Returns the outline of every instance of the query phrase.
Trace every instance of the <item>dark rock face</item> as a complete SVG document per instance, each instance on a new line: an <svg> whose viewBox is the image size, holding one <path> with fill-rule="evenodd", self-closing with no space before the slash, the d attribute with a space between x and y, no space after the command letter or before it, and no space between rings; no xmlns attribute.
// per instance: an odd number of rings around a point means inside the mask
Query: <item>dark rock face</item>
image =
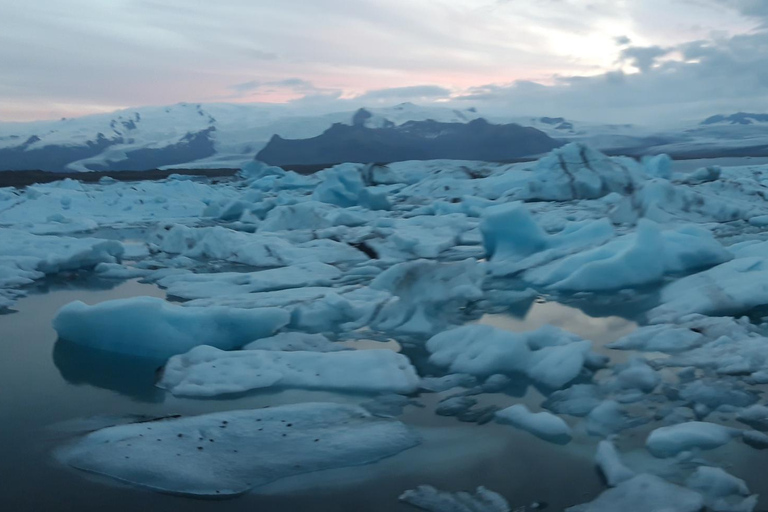
<svg viewBox="0 0 768 512"><path fill-rule="evenodd" d="M364 163L412 160L448 159L502 161L542 154L562 145L560 141L551 138L539 130L514 124L498 125L490 124L482 118L468 123L443 123L430 120L424 121L412 121L396 127L366 128L362 122L351 125L335 124L318 137L295 140L274 136L256 158L271 165L294 165L327 164L343 162L357 162Z"/></svg>

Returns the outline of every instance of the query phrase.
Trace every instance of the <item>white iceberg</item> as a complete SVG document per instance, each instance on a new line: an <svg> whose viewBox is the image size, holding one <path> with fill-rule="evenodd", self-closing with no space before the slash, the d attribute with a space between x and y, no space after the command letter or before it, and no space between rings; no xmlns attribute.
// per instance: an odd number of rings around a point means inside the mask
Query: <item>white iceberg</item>
<svg viewBox="0 0 768 512"><path fill-rule="evenodd" d="M419 387L419 378L407 357L388 350L356 350L327 352L254 350L224 351L208 346L199 346L184 354L171 357L167 363L158 385L178 396L207 397L273 387L285 388L328 389L356 392L399 393L412 393Z"/></svg>

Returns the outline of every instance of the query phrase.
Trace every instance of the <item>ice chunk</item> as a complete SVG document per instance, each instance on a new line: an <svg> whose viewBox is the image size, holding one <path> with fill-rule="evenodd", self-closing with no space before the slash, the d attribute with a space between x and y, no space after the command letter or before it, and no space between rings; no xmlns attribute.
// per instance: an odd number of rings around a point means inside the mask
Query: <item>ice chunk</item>
<svg viewBox="0 0 768 512"><path fill-rule="evenodd" d="M288 230L317 230L342 225L353 226L365 224L369 218L360 212L355 213L351 211L315 201L305 201L295 204L278 206L271 210L260 224L258 230L262 232L274 232Z"/></svg>
<svg viewBox="0 0 768 512"><path fill-rule="evenodd" d="M62 307L52 323L60 338L76 343L103 350L148 357L166 358L176 354L183 353L198 345L205 344L224 349L238 348L255 339L268 336L289 322L289 314L282 309L268 308L246 310L222 307L198 308L184 308L153 297L137 297L108 301L92 306L76 301Z"/></svg>
<svg viewBox="0 0 768 512"><path fill-rule="evenodd" d="M290 352L291 351L330 352L350 350L342 345L330 341L324 336L320 334L312 334L300 332L283 332L271 337L258 339L244 346L243 350L269 350Z"/></svg>
<svg viewBox="0 0 768 512"><path fill-rule="evenodd" d="M518 260L535 253L542 251L548 247L548 235L542 230L522 203L510 203L486 208L480 227L486 252L490 261Z"/></svg>
<svg viewBox="0 0 768 512"><path fill-rule="evenodd" d="M738 432L738 430L707 422L688 422L670 426L658 428L651 432L646 441L646 446L653 455L661 458L672 457L684 451L695 449L707 450L716 448L728 443Z"/></svg>
<svg viewBox="0 0 768 512"><path fill-rule="evenodd" d="M388 210L391 206L382 191L366 188L362 178L363 165L349 163L345 163L317 173L317 177L321 179L312 196L314 200L344 207L350 207L360 205L373 209Z"/></svg>
<svg viewBox="0 0 768 512"><path fill-rule="evenodd" d="M669 155L663 154L650 156L650 155L643 157L642 162L646 172L650 176L659 178L670 179L672 175L672 166L673 162Z"/></svg>
<svg viewBox="0 0 768 512"><path fill-rule="evenodd" d="M744 409L738 413L737 420L758 430L768 431L768 407L756 404Z"/></svg>
<svg viewBox="0 0 768 512"><path fill-rule="evenodd" d="M370 285L371 290L385 291L393 295L379 310L370 323L376 328L411 333L430 334L455 322L456 311L470 302L483 297L481 288L485 275L484 267L473 260L466 260L455 263L441 263L428 260L418 260L396 264L377 276Z"/></svg>
<svg viewBox="0 0 768 512"><path fill-rule="evenodd" d="M254 410L231 411L163 421L116 426L91 433L60 451L61 460L73 467L158 491L199 497L233 496L282 478L327 469L369 464L398 453L419 444L419 438L400 422L375 418L358 406L318 403L306 403Z"/></svg>
<svg viewBox="0 0 768 512"><path fill-rule="evenodd" d="M690 222L728 222L743 218L749 218L755 215L756 209L747 199L749 192L746 191L741 179L733 181L733 187L739 189L732 194L724 193L720 190L705 191L675 184L665 179L652 179L645 182L631 195L626 197L617 205L611 216L616 223L634 223L639 217L661 223L668 223L682 220Z"/></svg>
<svg viewBox="0 0 768 512"><path fill-rule="evenodd" d="M587 416L589 413L603 402L604 398L600 389L596 385L590 384L577 384L564 389L555 391L546 399L542 406L558 414L566 414L579 417Z"/></svg>
<svg viewBox="0 0 768 512"><path fill-rule="evenodd" d="M592 502L568 508L566 512L700 512L704 505L704 500L700 494L691 490L669 483L656 476L648 474L641 474L621 483L617 486L604 492Z"/></svg>
<svg viewBox="0 0 768 512"><path fill-rule="evenodd" d="M429 512L509 512L510 508L505 499L500 495L481 486L473 493L463 491L454 493L439 490L427 485L423 485L405 492L398 498L402 501Z"/></svg>
<svg viewBox="0 0 768 512"><path fill-rule="evenodd" d="M484 212L480 227L487 256L494 265L492 269L496 275L509 274L536 265L540 265L558 257L604 242L614 234L613 228L607 220L581 223L572 223L556 234L550 235L538 226L526 207L519 203L515 202L489 207Z"/></svg>
<svg viewBox="0 0 768 512"><path fill-rule="evenodd" d="M651 419L640 417L636 418L630 417L628 413L614 400L605 400L588 414L586 420L586 430L590 435L606 437L624 430L647 423Z"/></svg>
<svg viewBox="0 0 768 512"><path fill-rule="evenodd" d="M101 263L113 263L119 260L124 251L122 244L116 241L91 238L77 238L34 235L21 230L4 228L0 228L0 301L8 308L21 293L9 290L26 285L49 274L54 274L62 271L92 268Z"/></svg>
<svg viewBox="0 0 768 512"><path fill-rule="evenodd" d="M332 389L362 392L377 392L410 393L418 388L419 378L406 356L387 350L343 351L322 353L318 352L294 351L287 352L256 350L224 351L208 346L199 346L185 354L172 357L167 363L159 386L179 396L207 397L271 387L292 387L310 389Z"/></svg>
<svg viewBox="0 0 768 512"><path fill-rule="evenodd" d="M429 361L441 367L447 367L451 372L468 374L485 377L494 374L522 373L551 388L560 388L577 377L581 372L592 344L576 336L551 326L546 326L536 331L524 333L513 333L485 325L467 325L440 333L428 340L426 347L431 354Z"/></svg>
<svg viewBox="0 0 768 512"><path fill-rule="evenodd" d="M607 348L622 350L633 350L670 353L681 352L694 348L705 341L704 336L700 333L687 328L671 326L665 324L640 327L635 331L613 343L608 344Z"/></svg>
<svg viewBox="0 0 768 512"><path fill-rule="evenodd" d="M465 413L478 403L477 399L467 396L452 396L441 401L437 406L435 410L435 414L442 416L457 416Z"/></svg>
<svg viewBox="0 0 768 512"><path fill-rule="evenodd" d="M661 379L654 369L650 367L645 360L638 358L633 358L627 363L622 365L618 365L614 368L615 374L614 386L618 389L623 390L638 390L644 393L649 393L653 391L660 382Z"/></svg>
<svg viewBox="0 0 768 512"><path fill-rule="evenodd" d="M542 439L559 444L565 444L571 441L572 435L571 429L566 422L559 417L547 412L532 413L526 406L521 404L517 404L497 412L496 417L498 422L512 425L528 432Z"/></svg>
<svg viewBox="0 0 768 512"><path fill-rule="evenodd" d="M661 293L661 305L651 310L648 315L651 320L656 323L670 322L687 314L695 313L711 315L734 314L744 313L753 308L768 303L768 260L760 257L742 257L704 271L678 280L666 286Z"/></svg>
<svg viewBox="0 0 768 512"><path fill-rule="evenodd" d="M263 292L309 286L328 286L343 274L339 269L333 266L318 262L312 262L249 273L231 272L225 272L206 274L182 274L169 276L159 280L158 284L167 290L168 295L188 299L196 299L239 294Z"/></svg>
<svg viewBox="0 0 768 512"><path fill-rule="evenodd" d="M428 391L437 392L447 391L448 390L457 387L471 388L477 385L477 379L471 375L465 374L451 374L440 377L426 377L421 380L421 388Z"/></svg>
<svg viewBox="0 0 768 512"><path fill-rule="evenodd" d="M636 233L621 237L603 246L574 255L526 274L525 278L536 284L559 290L574 291L587 291L610 290L651 284L660 280L665 274L686 272L696 269L718 264L731 259L732 255L715 240L709 231L692 227L687 227L662 232L657 224L641 219Z"/></svg>
<svg viewBox="0 0 768 512"><path fill-rule="evenodd" d="M706 505L715 511L732 512L751 512L757 503L757 496L749 498L749 490L745 482L716 467L698 467L686 481L686 486L702 494L706 500Z"/></svg>
<svg viewBox="0 0 768 512"><path fill-rule="evenodd" d="M192 228L174 224L158 230L151 239L162 251L172 254L180 254L195 259L215 259L251 265L255 267L279 267L302 263L319 262L330 264L362 262L370 259L366 255L348 244L328 239L312 240L295 244L273 233L249 233L236 231L219 226L208 228Z"/></svg>
<svg viewBox="0 0 768 512"><path fill-rule="evenodd" d="M645 177L641 167L635 163L626 160L612 159L597 151L581 143L571 143L552 152L538 161L532 170L532 176L526 188L515 192L513 197L528 200L567 201L575 199L597 199L613 191L625 195L630 194Z"/></svg>
<svg viewBox="0 0 768 512"><path fill-rule="evenodd" d="M595 459L597 464L607 483L610 487L614 487L619 484L634 477L635 473L624 465L613 443L607 440L599 441Z"/></svg>

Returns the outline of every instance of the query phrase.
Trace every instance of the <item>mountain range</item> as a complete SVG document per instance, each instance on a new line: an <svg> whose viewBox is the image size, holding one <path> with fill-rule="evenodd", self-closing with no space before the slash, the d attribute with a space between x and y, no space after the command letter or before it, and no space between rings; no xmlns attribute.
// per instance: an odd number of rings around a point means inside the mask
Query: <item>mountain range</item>
<svg viewBox="0 0 768 512"><path fill-rule="evenodd" d="M512 117L480 112L473 108L427 107L406 103L384 108L371 108L312 116L296 114L282 107L259 104L181 104L163 107L145 107L68 119L22 123L0 123L0 170L92 171L97 170L139 170L159 168L236 168L257 157L283 164L323 164L349 160L382 161L435 158L506 160L532 157L568 141L585 142L607 153L635 155L664 152L683 157L737 155L768 156L768 114L741 113L712 116L704 120L663 129L626 124L586 123L560 117Z"/></svg>

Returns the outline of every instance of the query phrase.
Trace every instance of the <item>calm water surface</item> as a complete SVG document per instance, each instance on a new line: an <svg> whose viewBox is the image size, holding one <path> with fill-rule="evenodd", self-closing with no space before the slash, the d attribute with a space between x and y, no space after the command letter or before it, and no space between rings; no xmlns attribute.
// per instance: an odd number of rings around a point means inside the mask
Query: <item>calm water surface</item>
<svg viewBox="0 0 768 512"><path fill-rule="evenodd" d="M8 512L45 511L180 511L383 512L414 510L396 501L401 491L426 483L448 490L462 490L484 485L501 493L509 500L513 510L543 500L552 511L592 499L604 488L592 464L596 440L579 436L566 447L551 444L508 426L494 424L478 425L434 415L434 405L452 392L419 395L423 408L409 406L400 419L420 430L424 438L423 445L370 466L326 471L283 480L242 497L225 501L205 501L158 494L82 473L58 464L51 452L72 436L78 420L98 416L191 414L309 401L365 402L371 397L322 392L293 391L263 392L222 400L178 399L154 387L155 371L162 362L112 356L58 341L50 322L60 307L75 299L94 304L105 300L140 295L165 296L157 287L132 281L121 283L81 277L71 281L49 281L17 304L17 312L0 316L0 482L0 504ZM514 331L531 330L549 322L591 339L601 346L635 329L634 320L615 316L590 316L579 309L555 303L536 303L518 315L487 315L479 321ZM521 401L536 409L544 396L525 381L503 393L482 395L482 403L505 407ZM400 349L400 344L365 341L355 347Z"/></svg>

